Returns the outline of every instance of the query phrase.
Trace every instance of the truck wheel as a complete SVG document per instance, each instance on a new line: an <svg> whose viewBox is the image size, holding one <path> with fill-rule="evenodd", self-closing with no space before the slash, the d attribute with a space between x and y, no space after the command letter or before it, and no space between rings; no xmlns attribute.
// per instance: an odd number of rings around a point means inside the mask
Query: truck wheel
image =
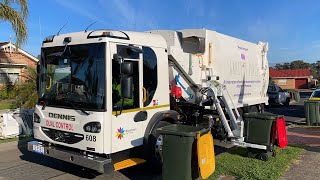
<svg viewBox="0 0 320 180"><path fill-rule="evenodd" d="M259 112L258 108L256 107L258 106L251 106L250 109L249 113L250 112Z"/></svg>
<svg viewBox="0 0 320 180"><path fill-rule="evenodd" d="M162 135L159 134L156 130L156 129L172 124L170 123L165 121L161 121L156 124L151 133L148 140L148 160L149 164L152 169L153 172L160 172L162 167L162 148L163 140Z"/></svg>
<svg viewBox="0 0 320 180"><path fill-rule="evenodd" d="M243 117L245 112L243 109L244 108L239 108L237 109L241 117Z"/></svg>
<svg viewBox="0 0 320 180"><path fill-rule="evenodd" d="M287 98L284 104L285 106L289 106L290 102L290 100L291 99Z"/></svg>

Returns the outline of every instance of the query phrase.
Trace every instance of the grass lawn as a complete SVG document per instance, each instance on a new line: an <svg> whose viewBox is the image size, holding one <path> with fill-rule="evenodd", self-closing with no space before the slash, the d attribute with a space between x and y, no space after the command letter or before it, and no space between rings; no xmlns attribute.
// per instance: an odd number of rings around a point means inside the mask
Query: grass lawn
<svg viewBox="0 0 320 180"><path fill-rule="evenodd" d="M13 100L0 100L0 110L7 109L15 109L16 108L13 104Z"/></svg>
<svg viewBox="0 0 320 180"><path fill-rule="evenodd" d="M246 148L239 148L227 153L222 154L216 158L216 168L214 174L208 179L213 180L217 179L222 175L229 176L233 176L239 179L279 179L294 161L304 151L303 147L295 147L289 146L283 149L276 148L277 157L270 157L268 161L266 162L259 160L246 157Z"/></svg>

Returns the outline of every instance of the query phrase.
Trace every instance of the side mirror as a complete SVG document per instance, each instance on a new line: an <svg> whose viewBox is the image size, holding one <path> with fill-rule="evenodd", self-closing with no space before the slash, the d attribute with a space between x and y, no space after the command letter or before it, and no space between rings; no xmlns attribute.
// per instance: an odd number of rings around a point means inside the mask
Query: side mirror
<svg viewBox="0 0 320 180"><path fill-rule="evenodd" d="M131 77L122 77L121 80L121 94L122 98L126 98L131 99L133 98L133 78Z"/></svg>
<svg viewBox="0 0 320 180"><path fill-rule="evenodd" d="M123 62L121 65L121 74L124 75L132 75L133 73L133 64L130 62Z"/></svg>
<svg viewBox="0 0 320 180"><path fill-rule="evenodd" d="M119 64L122 64L124 62L124 58L122 57L117 54L113 54L113 60L118 61Z"/></svg>

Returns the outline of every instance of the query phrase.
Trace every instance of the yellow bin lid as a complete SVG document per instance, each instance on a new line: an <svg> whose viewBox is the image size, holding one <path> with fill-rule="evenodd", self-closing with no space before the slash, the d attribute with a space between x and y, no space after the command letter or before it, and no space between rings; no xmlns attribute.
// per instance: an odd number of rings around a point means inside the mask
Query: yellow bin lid
<svg viewBox="0 0 320 180"><path fill-rule="evenodd" d="M199 173L201 178L204 179L208 178L208 177L214 173L215 169L215 160L214 147L213 138L210 132L210 130L208 133L201 136L199 132L197 135L197 149L198 157Z"/></svg>

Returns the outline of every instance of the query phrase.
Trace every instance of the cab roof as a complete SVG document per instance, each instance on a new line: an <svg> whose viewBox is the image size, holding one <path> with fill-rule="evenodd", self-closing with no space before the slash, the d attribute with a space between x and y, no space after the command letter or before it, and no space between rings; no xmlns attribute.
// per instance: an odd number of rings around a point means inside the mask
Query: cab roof
<svg viewBox="0 0 320 180"><path fill-rule="evenodd" d="M129 44L147 46L164 48L168 48L165 39L161 35L148 33L149 32L140 32L126 31L104 30L95 30L93 31L87 31L75 32L63 34L56 35L47 37L43 42L43 46L41 47L63 46L67 43L70 45L77 44L95 43L102 42L115 42Z"/></svg>

